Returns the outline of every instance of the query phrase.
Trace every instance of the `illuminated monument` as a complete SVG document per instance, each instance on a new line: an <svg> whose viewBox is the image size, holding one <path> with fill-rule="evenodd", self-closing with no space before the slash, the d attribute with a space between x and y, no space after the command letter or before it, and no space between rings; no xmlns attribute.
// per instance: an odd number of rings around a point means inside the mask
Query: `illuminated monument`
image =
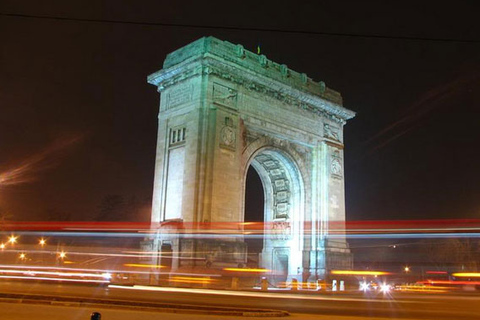
<svg viewBox="0 0 480 320"><path fill-rule="evenodd" d="M285 65L268 60L265 55L258 55L244 49L242 45L236 45L207 36L169 54L164 62L163 69L149 76L148 82L158 87L160 95L160 105L152 216L152 223L173 220L187 222L243 222L247 170L252 165L262 181L265 199L264 216L265 225L273 230L273 236L265 238L259 266L285 275L285 279L323 279L330 268L350 268L351 258L345 238L329 236L329 221L337 221L342 228L345 219L343 158L343 127L348 119L354 117L354 113L343 107L340 94L326 87L323 82L315 82L305 74L292 71ZM167 237L160 241L170 244L178 255L193 248L193 244L183 245ZM242 250L240 245L231 250ZM174 260L174 267L178 267L178 262Z"/></svg>

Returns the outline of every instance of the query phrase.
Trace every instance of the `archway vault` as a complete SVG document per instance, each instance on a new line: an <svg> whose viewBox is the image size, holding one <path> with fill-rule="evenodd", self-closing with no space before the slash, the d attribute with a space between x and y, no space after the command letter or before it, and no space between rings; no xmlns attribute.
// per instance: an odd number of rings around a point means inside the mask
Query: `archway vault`
<svg viewBox="0 0 480 320"><path fill-rule="evenodd" d="M265 208L265 216L264 221L277 221L296 220L300 218L303 193L303 181L298 168L291 157L287 156L284 151L271 148L265 148L257 151L251 159L250 164L257 172L262 182L264 190Z"/></svg>
<svg viewBox="0 0 480 320"><path fill-rule="evenodd" d="M305 216L305 191L303 178L295 159L285 150L269 146L257 149L250 158L246 167L244 177L250 165L255 169L262 182L264 193L264 224L263 249L260 261L260 266L269 270L273 270L275 275L273 279L277 282L288 281L288 276L302 269L302 259L303 237L297 235L303 235L303 231Z"/></svg>

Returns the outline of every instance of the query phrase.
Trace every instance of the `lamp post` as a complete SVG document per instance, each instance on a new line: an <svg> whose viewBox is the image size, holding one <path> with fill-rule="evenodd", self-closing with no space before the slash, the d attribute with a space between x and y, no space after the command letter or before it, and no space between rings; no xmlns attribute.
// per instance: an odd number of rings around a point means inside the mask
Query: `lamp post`
<svg viewBox="0 0 480 320"><path fill-rule="evenodd" d="M406 273L405 279L407 283L410 283L410 280L409 282L410 278L409 275L410 271L410 267L409 266L405 266L404 269L405 275Z"/></svg>
<svg viewBox="0 0 480 320"><path fill-rule="evenodd" d="M41 248L40 263L42 265L46 265L45 256L45 249L44 251L46 244L47 246L47 242L45 238L41 238L39 241L39 244Z"/></svg>

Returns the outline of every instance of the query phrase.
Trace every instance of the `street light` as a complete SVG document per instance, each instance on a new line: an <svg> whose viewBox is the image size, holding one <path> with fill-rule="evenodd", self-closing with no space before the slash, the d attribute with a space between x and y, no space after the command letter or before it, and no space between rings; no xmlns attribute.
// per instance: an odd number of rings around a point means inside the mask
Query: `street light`
<svg viewBox="0 0 480 320"><path fill-rule="evenodd" d="M39 244L43 247L45 244L46 246L46 240L42 238L39 240Z"/></svg>
<svg viewBox="0 0 480 320"><path fill-rule="evenodd" d="M16 237L13 235L11 235L8 240L9 243L14 244L17 242L17 237Z"/></svg>
<svg viewBox="0 0 480 320"><path fill-rule="evenodd" d="M407 266L406 267L405 265L404 270L407 274L410 270L411 269Z"/></svg>
<svg viewBox="0 0 480 320"><path fill-rule="evenodd" d="M66 257L66 253L63 251L62 250L59 254L59 256L62 260L63 259Z"/></svg>

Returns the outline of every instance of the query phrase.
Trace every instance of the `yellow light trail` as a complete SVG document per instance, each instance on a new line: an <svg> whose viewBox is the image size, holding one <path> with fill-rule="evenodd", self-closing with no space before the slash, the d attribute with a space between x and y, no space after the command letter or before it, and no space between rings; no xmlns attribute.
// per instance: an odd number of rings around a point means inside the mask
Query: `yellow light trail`
<svg viewBox="0 0 480 320"><path fill-rule="evenodd" d="M216 279L211 279L207 277L188 277L176 276L168 280L171 282L186 283L194 283L207 284L216 281Z"/></svg>
<svg viewBox="0 0 480 320"><path fill-rule="evenodd" d="M453 273L452 276L457 277L466 277L470 278L471 277L480 277L480 273Z"/></svg>
<svg viewBox="0 0 480 320"><path fill-rule="evenodd" d="M227 271L245 272L259 273L257 272L268 272L272 271L268 269L264 269L246 268L225 268L222 270Z"/></svg>
<svg viewBox="0 0 480 320"><path fill-rule="evenodd" d="M143 264L127 263L128 264L123 264L124 266L131 267L149 268L165 268L165 267L161 265L149 264Z"/></svg>

